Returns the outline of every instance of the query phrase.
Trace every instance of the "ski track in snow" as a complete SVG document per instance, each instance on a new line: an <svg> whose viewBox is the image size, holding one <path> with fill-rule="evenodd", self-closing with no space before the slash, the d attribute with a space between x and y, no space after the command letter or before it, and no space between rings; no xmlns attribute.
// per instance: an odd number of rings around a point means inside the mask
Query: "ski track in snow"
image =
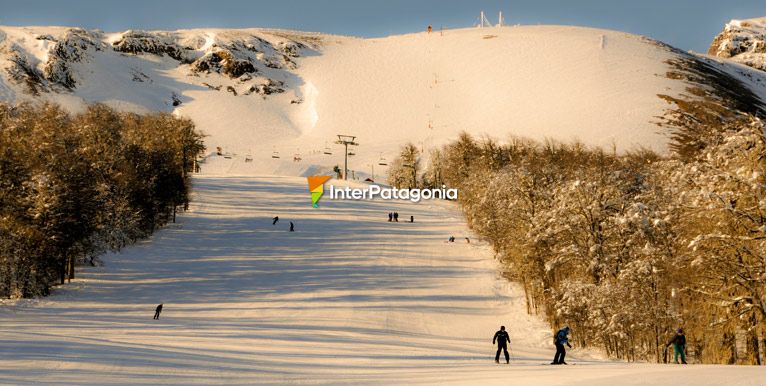
<svg viewBox="0 0 766 386"><path fill-rule="evenodd" d="M59 288L48 298L8 302L0 308L0 384L395 384L577 384L590 385L641 384L672 380L674 384L762 384L764 372L758 367L696 366L685 367L605 362L579 357L576 349L567 358L579 366L544 366L553 354L550 331L540 319L524 314L523 292L500 277L488 246L472 238L471 245L462 240L469 235L455 205L444 202L331 201L325 196L319 209L312 209L305 179L292 177L244 177L207 175L195 177L195 199L190 211L146 241L104 257L104 267L81 269L75 282ZM491 337L501 323L510 328L512 365L494 365ZM403 220L414 214L415 222L387 223L389 211L399 211ZM155 305L164 302L161 320L152 320ZM286 232L290 220L297 224L295 233ZM276 226L270 224L274 214L281 218ZM456 243L446 243L449 234L457 237Z"/></svg>

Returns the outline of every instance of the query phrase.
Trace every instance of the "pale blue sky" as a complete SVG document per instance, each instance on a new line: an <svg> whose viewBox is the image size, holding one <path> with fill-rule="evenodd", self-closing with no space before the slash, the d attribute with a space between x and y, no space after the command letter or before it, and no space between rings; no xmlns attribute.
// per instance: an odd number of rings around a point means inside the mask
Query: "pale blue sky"
<svg viewBox="0 0 766 386"><path fill-rule="evenodd" d="M477 22L479 11L484 10L494 23L501 9L511 24L561 24L600 27L647 35L685 49L704 51L712 39L729 19L766 16L766 0L643 0L631 1L609 0L441 0L382 0L378 1L330 0L237 1L215 0L165 1L161 0L73 1L0 0L0 25L69 25L113 31L131 29L172 29L202 27L275 27L361 36L380 36L422 30L429 23L437 27L467 27Z"/></svg>

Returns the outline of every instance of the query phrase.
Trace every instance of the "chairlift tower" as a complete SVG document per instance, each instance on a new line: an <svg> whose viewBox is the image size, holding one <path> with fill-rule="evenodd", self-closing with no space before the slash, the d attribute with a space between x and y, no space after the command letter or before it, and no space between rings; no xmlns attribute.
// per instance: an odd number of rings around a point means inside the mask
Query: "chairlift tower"
<svg viewBox="0 0 766 386"><path fill-rule="evenodd" d="M486 17L484 12L483 10L480 12L479 23L478 27L480 28L487 27L491 27L492 25Z"/></svg>
<svg viewBox="0 0 766 386"><path fill-rule="evenodd" d="M348 146L356 146L360 145L355 141L356 136L342 135L337 135L338 139L335 143L345 146L344 157L344 168L343 179L347 181L348 169L348 159L349 153Z"/></svg>

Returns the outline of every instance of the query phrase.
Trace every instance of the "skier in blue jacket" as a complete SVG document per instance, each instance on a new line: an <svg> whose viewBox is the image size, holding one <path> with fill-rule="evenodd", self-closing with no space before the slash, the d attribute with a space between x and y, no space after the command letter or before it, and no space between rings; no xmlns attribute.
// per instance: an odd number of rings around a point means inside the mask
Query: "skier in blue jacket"
<svg viewBox="0 0 766 386"><path fill-rule="evenodd" d="M554 337L554 343L556 347L556 353L553 360L552 365L568 364L563 360L565 359L566 351L563 345L567 345L570 349L572 346L568 342L568 336L570 329L567 325L565 327L558 331Z"/></svg>
<svg viewBox="0 0 766 386"><path fill-rule="evenodd" d="M672 345L674 349L675 361L674 359L675 364L679 364L678 358L681 357L681 364L687 364L686 359L685 350L686 340L683 329L679 328L674 336L671 340L666 346L666 348L671 345Z"/></svg>

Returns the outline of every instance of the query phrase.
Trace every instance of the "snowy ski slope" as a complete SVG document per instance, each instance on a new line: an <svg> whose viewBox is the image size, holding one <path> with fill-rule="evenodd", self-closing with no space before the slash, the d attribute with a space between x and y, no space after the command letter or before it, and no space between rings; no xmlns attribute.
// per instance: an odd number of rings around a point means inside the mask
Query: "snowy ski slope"
<svg viewBox="0 0 766 386"><path fill-rule="evenodd" d="M5 301L0 307L0 384L470 384L601 385L663 383L703 385L763 385L764 370L753 367L697 366L684 367L608 362L578 348L570 352L571 367L544 366L552 357L551 331L543 321L526 314L521 290L500 276L488 246L474 239L469 245L462 238L470 235L456 206L446 203L343 202L322 200L320 209L312 209L306 179L293 176L318 174L342 162L339 147L332 145L336 134L355 134L361 144L349 167L380 176L386 172L381 157L390 160L405 141L427 148L452 140L461 131L503 139L512 134L539 139L580 140L590 145L666 150L667 136L654 122L667 106L656 94L679 94L686 84L665 77L666 61L676 55L647 39L619 32L576 27L526 26L498 28L449 30L370 39L271 30L186 30L163 33L160 43L184 46L194 61L221 47L244 42L257 45L257 76L231 78L219 73L192 73L190 65L163 55L116 52L108 48L125 34L86 32L100 49L88 49L80 61L68 63L77 86L69 91L55 85L36 96L9 75L10 58L23 58L43 75L53 42L68 32L62 27L0 27L0 100L42 99L56 101L75 111L86 102L103 102L127 111L171 111L192 118L205 133L210 153L220 145L227 157L209 156L196 178L192 210L148 240L104 257L104 267L82 269L77 279L46 299ZM493 364L491 338L501 323L509 327L513 360L511 366ZM285 92L245 95L250 87L266 81L281 82ZM297 58L284 59L277 49L293 41L306 45ZM387 223L386 213L397 210L405 220L414 214L416 223ZM151 320L156 304L166 304L160 321ZM295 221L297 233L287 233L287 221ZM273 215L280 215L281 223L271 226ZM450 234L458 237L455 244L445 243ZM173 93L182 105L172 106Z"/></svg>
<svg viewBox="0 0 766 386"><path fill-rule="evenodd" d="M756 367L642 365L595 361L576 348L567 360L576 366L549 366L552 355L551 333L543 322L525 314L521 289L499 277L488 246L475 240L468 244L462 238L470 236L455 206L442 202L320 201L321 209L313 209L304 177L244 177L207 175L195 177L196 195L191 211L147 241L104 258L104 267L83 269L78 279L47 298L12 302L0 307L0 384L314 384L451 384L620 385L672 380L673 384L716 385L762 385L764 370ZM501 323L510 329L512 365L494 365L491 338ZM387 223L387 212L398 211L403 219L415 216L415 222ZM152 320L155 305L165 303L160 320ZM288 233L288 220L296 223L296 232ZM272 227L271 217L279 214L280 222ZM446 243L449 234L457 237L456 243Z"/></svg>

